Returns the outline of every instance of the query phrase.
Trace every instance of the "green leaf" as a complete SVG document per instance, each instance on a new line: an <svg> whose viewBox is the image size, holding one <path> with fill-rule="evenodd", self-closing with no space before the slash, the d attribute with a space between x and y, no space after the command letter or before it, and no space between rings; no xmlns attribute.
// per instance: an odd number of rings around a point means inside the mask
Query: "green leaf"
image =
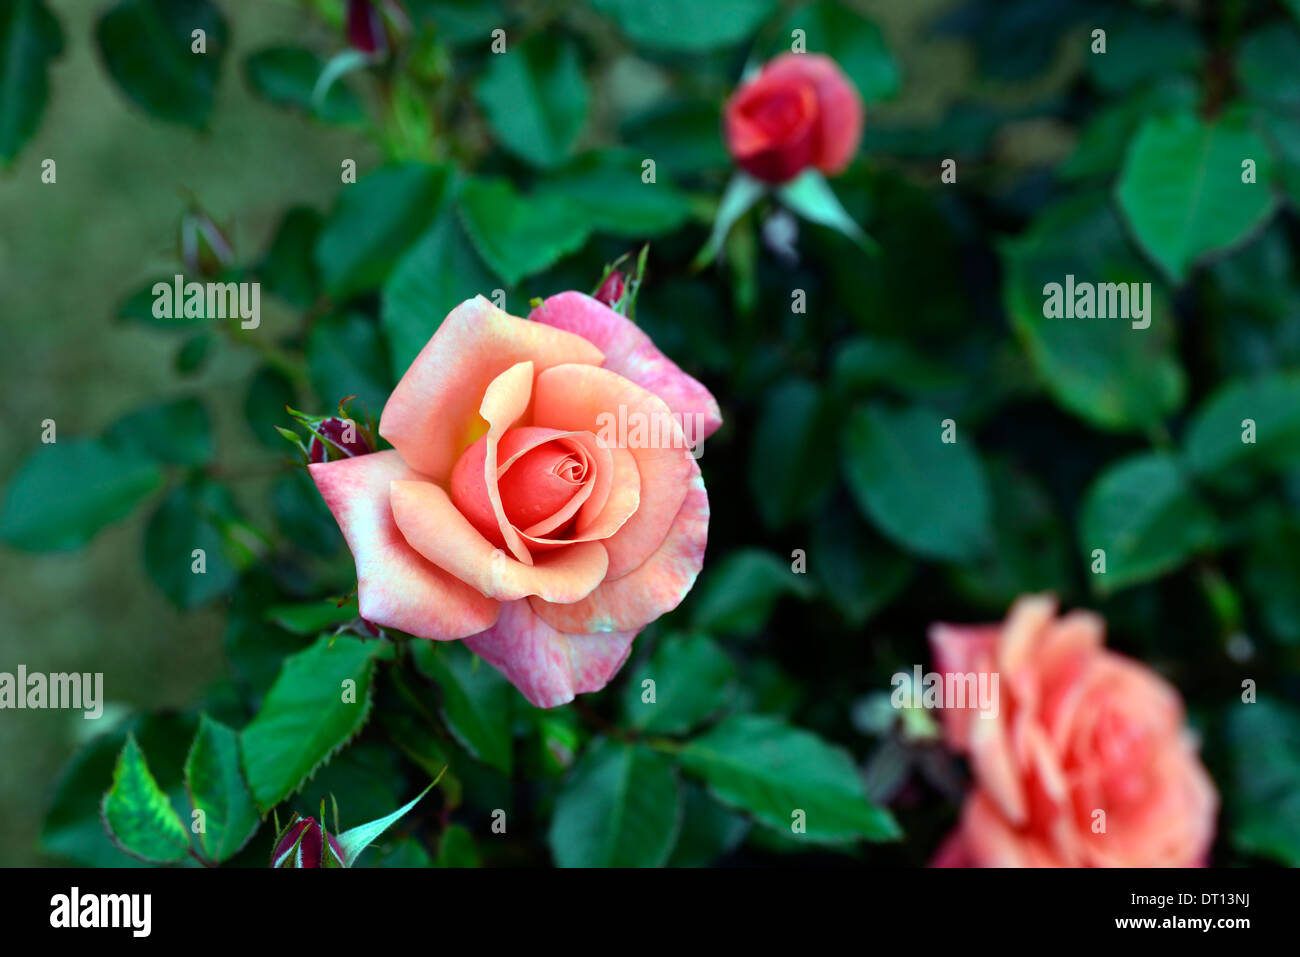
<svg viewBox="0 0 1300 957"><path fill-rule="evenodd" d="M227 45L227 26L218 8L207 0L120 0L101 17L96 28L96 41L108 72L131 100L159 119L198 128L205 126L214 103L221 61ZM206 53L192 53L193 31L202 29L206 35Z"/></svg>
<svg viewBox="0 0 1300 957"><path fill-rule="evenodd" d="M1107 28L1107 53L1087 56L1088 71L1097 87L1107 93L1117 94L1149 81L1162 80L1180 74L1194 74L1200 70L1205 54L1204 44L1196 28L1185 18L1172 13L1162 16L1142 11L1123 11L1114 23L1098 23Z"/></svg>
<svg viewBox="0 0 1300 957"><path fill-rule="evenodd" d="M1202 477L1221 477L1244 471L1277 471L1300 466L1300 373L1283 373L1246 381L1237 381L1221 386L1193 415L1185 437L1186 460L1193 472ZM1254 424L1252 437L1246 420Z"/></svg>
<svg viewBox="0 0 1300 957"><path fill-rule="evenodd" d="M713 0L705 4L692 0L659 0L649 3L639 0L591 0L592 6L600 12L613 18L627 37L640 47L656 50L691 52L701 52L738 43L756 31L777 8L776 0Z"/></svg>
<svg viewBox="0 0 1300 957"><path fill-rule="evenodd" d="M340 606L334 598L296 604L275 605L267 609L265 618L293 634L317 636L326 631L353 620L359 614L355 601L350 601Z"/></svg>
<svg viewBox="0 0 1300 957"><path fill-rule="evenodd" d="M1173 352L1174 312L1159 283L1151 283L1153 276L1130 250L1117 215L1097 194L1089 193L1067 200L1042 214L1028 233L1002 246L1005 268L1004 301L1014 329L1032 361L1040 381L1062 407L1099 428L1120 431L1149 430L1182 405L1186 389L1185 376ZM1145 305L1145 319L1045 317L1046 285L1055 283L1064 288L1070 275L1097 288L1107 282L1132 292L1135 283ZM1133 321L1149 321L1149 328L1133 328ZM1109 286L1105 297L1110 310Z"/></svg>
<svg viewBox="0 0 1300 957"><path fill-rule="evenodd" d="M185 777L192 808L203 812L204 830L197 834L197 843L208 860L219 863L232 857L248 843L260 825L260 815L241 773L239 757L239 738L237 732L205 715L201 716L199 726L185 764Z"/></svg>
<svg viewBox="0 0 1300 957"><path fill-rule="evenodd" d="M280 221L269 249L256 268L256 273L264 288L299 309L306 309L314 302L321 281L312 255L324 221L318 212L306 206L295 206L287 210Z"/></svg>
<svg viewBox="0 0 1300 957"><path fill-rule="evenodd" d="M165 793L160 789L149 769L143 752L132 734L128 735L114 771L112 786L104 796L101 806L101 813L105 828L120 849L142 860L152 863L177 863L188 855L190 845L187 831Z"/></svg>
<svg viewBox="0 0 1300 957"><path fill-rule="evenodd" d="M777 718L759 715L737 715L726 719L704 735L689 742L679 755L684 767L704 780L712 794L726 805L752 813L758 822L794 837L820 843L839 843L863 838L874 841L894 840L902 835L889 810L871 804L865 797L861 778L850 756L810 732L788 726ZM796 811L803 811L806 834L792 832Z"/></svg>
<svg viewBox="0 0 1300 957"><path fill-rule="evenodd" d="M668 100L629 118L621 125L622 139L635 154L655 160L658 175L677 177L711 169L727 169L731 164L719 131L719 108L717 103L702 99Z"/></svg>
<svg viewBox="0 0 1300 957"><path fill-rule="evenodd" d="M834 506L821 510L813 526L808 554L809 571L817 577L824 593L850 625L861 627L895 598L911 579L914 569L912 560L881 539L859 519L848 504L837 500Z"/></svg>
<svg viewBox="0 0 1300 957"><path fill-rule="evenodd" d="M224 488L209 481L199 479L174 487L150 517L144 536L144 563L146 572L173 604L182 609L194 608L230 592L238 582L238 568L245 560L229 533L238 516L237 506ZM194 570L199 560L192 552L202 549L203 573Z"/></svg>
<svg viewBox="0 0 1300 957"><path fill-rule="evenodd" d="M509 22L498 0L405 0L404 5L416 27L432 32L441 40L455 46L481 44L484 37L490 36L492 29Z"/></svg>
<svg viewBox="0 0 1300 957"><path fill-rule="evenodd" d="M877 25L836 0L822 0L795 8L788 16L772 54L789 52L793 29L804 30L805 52L829 55L848 75L865 101L870 102L891 99L897 95L901 81L899 65L890 52Z"/></svg>
<svg viewBox="0 0 1300 957"><path fill-rule="evenodd" d="M692 609L692 625L696 630L725 635L753 636L764 627L778 598L785 594L795 594L805 599L811 598L815 588L804 575L794 572L790 563L769 552L753 548L736 550L707 571L695 593Z"/></svg>
<svg viewBox="0 0 1300 957"><path fill-rule="evenodd" d="M409 772L399 753L382 740L364 738L348 746L310 779L293 799L292 806L318 810L323 802L333 825L332 806L336 800L343 814L363 820L372 820L387 814L410 792Z"/></svg>
<svg viewBox="0 0 1300 957"><path fill-rule="evenodd" d="M1270 858L1290 867L1300 867L1300 715L1293 706L1261 697L1256 702L1231 705L1226 716L1228 752L1232 759L1229 830L1233 845L1242 851Z"/></svg>
<svg viewBox="0 0 1300 957"><path fill-rule="evenodd" d="M1236 59L1241 85L1252 101L1270 108L1293 112L1300 107L1300 80L1295 76L1294 66L1300 56L1300 33L1295 26L1282 23L1274 23L1250 34L1240 45Z"/></svg>
<svg viewBox="0 0 1300 957"><path fill-rule="evenodd" d="M1110 181L1122 164L1126 148L1141 124L1148 116L1170 112L1185 112L1196 108L1199 95L1198 86L1190 76L1177 75L1162 77L1160 81L1131 92L1117 102L1100 108L1087 119L1080 132L1076 146L1070 156L1058 170L1065 180L1100 178ZM1098 60L1108 58L1099 54L1091 59Z"/></svg>
<svg viewBox="0 0 1300 957"><path fill-rule="evenodd" d="M685 798L683 820L677 841L668 863L668 867L706 867L714 865L719 859L739 847L752 827L748 819L722 806L708 796L705 789L689 780L684 787Z"/></svg>
<svg viewBox="0 0 1300 957"><path fill-rule="evenodd" d="M259 808L264 813L302 787L306 780L359 732L369 715L375 658L382 645L344 637L334 640L324 636L309 648L286 658L277 680L268 693L259 712L239 736L244 773Z"/></svg>
<svg viewBox="0 0 1300 957"><path fill-rule="evenodd" d="M197 398L187 398L145 407L123 417L108 428L102 437L104 442L124 452L151 459L158 462L188 466L200 466L210 462L215 451L211 423L206 409Z"/></svg>
<svg viewBox="0 0 1300 957"><path fill-rule="evenodd" d="M163 480L157 465L139 454L120 450L101 442L85 439L73 439L41 446L32 453L9 482L0 515L0 540L26 551L73 550L91 539L101 528L121 518L156 491Z"/></svg>
<svg viewBox="0 0 1300 957"><path fill-rule="evenodd" d="M417 163L386 166L343 188L337 204L320 233L315 250L315 258L329 295L341 299L379 288L406 251L424 233L438 212L448 185L449 174L446 168Z"/></svg>
<svg viewBox="0 0 1300 957"><path fill-rule="evenodd" d="M737 675L734 663L708 635L695 633L684 635L671 634L661 638L650 661L629 670L629 678L622 697L622 709L629 727L657 734L674 734L687 732L713 715L727 708L736 692ZM647 678L654 682L654 700L646 702L643 683Z"/></svg>
<svg viewBox="0 0 1300 957"><path fill-rule="evenodd" d="M342 849L345 866L352 867L358 856L394 823L411 810L428 792L437 781L430 783L422 792L409 802L391 813L385 816L350 829L336 836Z"/></svg>
<svg viewBox="0 0 1300 957"><path fill-rule="evenodd" d="M648 238L670 232L687 220L692 212L689 198L658 173L654 182L643 182L642 158L624 151L605 150L585 154L544 180L539 187L539 193L559 196L568 201L577 213L585 217L594 232L635 239Z"/></svg>
<svg viewBox="0 0 1300 957"><path fill-rule="evenodd" d="M518 195L507 180L470 178L463 183L457 195L462 224L482 259L510 286L546 268L563 256L580 248L588 235L588 227L582 216L576 215L570 202L559 195L540 193L530 196Z"/></svg>
<svg viewBox="0 0 1300 957"><path fill-rule="evenodd" d="M720 201L709 239L693 261L692 268L699 269L709 264L721 249L734 225L768 192L768 186L742 172L737 172L729 182Z"/></svg>
<svg viewBox="0 0 1300 957"><path fill-rule="evenodd" d="M959 588L973 601L992 610L1001 610L1010 606L1018 595L1048 591L1060 593L1065 590L1071 577L1068 532L1045 489L1032 475L1014 468L1001 459L991 463L988 471L993 503L993 517L996 545L992 551L974 563L954 569L954 578Z"/></svg>
<svg viewBox="0 0 1300 957"><path fill-rule="evenodd" d="M478 295L490 297L498 282L474 250L457 216L448 207L439 215L432 227L411 247L392 272L384 286L381 314L381 325L389 345L393 375L400 377L437 330L445 317L459 304Z"/></svg>
<svg viewBox="0 0 1300 957"><path fill-rule="evenodd" d="M948 368L901 341L861 336L848 340L836 352L833 365L832 385L835 390L851 394L869 393L875 386L887 386L901 394L912 396L955 389L962 384L962 376L958 371Z"/></svg>
<svg viewBox="0 0 1300 957"><path fill-rule="evenodd" d="M36 130L48 97L48 70L50 61L63 53L63 37L60 25L43 0L13 0L0 9L0 168L8 165Z"/></svg>
<svg viewBox="0 0 1300 957"><path fill-rule="evenodd" d="M1213 544L1217 534L1213 516L1189 486L1177 460L1167 453L1148 453L1132 456L1112 464L1096 478L1086 492L1080 515L1080 544L1086 566L1092 568L1094 549L1104 549L1106 574L1094 576L1096 590L1103 595L1140 582L1152 580L1179 567L1197 552Z"/></svg>
<svg viewBox="0 0 1300 957"><path fill-rule="evenodd" d="M318 107L312 103L312 93L324 67L322 60L313 52L305 48L281 45L263 49L249 55L243 63L247 82L256 94L274 105L299 110L327 122L341 124L359 124L365 120L363 105L344 83L334 83Z"/></svg>
<svg viewBox="0 0 1300 957"><path fill-rule="evenodd" d="M151 770L160 786L168 795L174 808L183 808L185 799L181 769L197 724L191 717L172 714L149 714L108 729L95 737L77 751L59 775L41 830L40 843L42 850L62 860L84 866L105 867L144 867L144 863L124 855L114 844L103 824L101 806L105 783L110 781L129 731L133 732L141 749L151 756ZM113 722L106 713L100 721Z"/></svg>
<svg viewBox="0 0 1300 957"><path fill-rule="evenodd" d="M865 406L850 413L845 434L844 469L848 485L864 515L890 540L913 553L945 561L971 561L986 553L993 545L992 506L983 467L967 433L958 430L956 443L942 442L942 416L915 406L896 411L877 406Z"/></svg>
<svg viewBox="0 0 1300 957"><path fill-rule="evenodd" d="M471 834L467 829L459 825L453 824L446 828L439 843L437 855L433 866L440 868L476 868L480 866L480 859Z"/></svg>
<svg viewBox="0 0 1300 957"><path fill-rule="evenodd" d="M322 316L313 326L306 346L308 370L313 389L323 407L333 410L344 397L357 396L354 408L377 419L393 388L392 370L385 343L376 322L360 311Z"/></svg>
<svg viewBox="0 0 1300 957"><path fill-rule="evenodd" d="M1277 178L1292 208L1300 207L1300 115L1294 110L1287 111L1266 106L1254 111L1254 118L1258 128L1262 130L1270 145L1278 162Z"/></svg>
<svg viewBox="0 0 1300 957"><path fill-rule="evenodd" d="M1246 553L1242 581L1265 630L1279 642L1293 647L1300 645L1300 592L1295 583L1300 580L1300 530L1293 525L1275 524L1250 542Z"/></svg>
<svg viewBox="0 0 1300 957"><path fill-rule="evenodd" d="M805 516L824 498L835 477L834 457L825 453L834 447L837 422L832 404L817 384L801 379L790 379L771 388L764 399L755 430L748 470L749 483L761 520L769 529L780 529Z"/></svg>
<svg viewBox="0 0 1300 957"><path fill-rule="evenodd" d="M265 616L267 607L280 599L280 594L267 571L258 569L246 574L231 598L223 642L224 650L234 684L250 710L255 710L276 679L284 658L307 647L309 642L267 622Z"/></svg>
<svg viewBox="0 0 1300 957"><path fill-rule="evenodd" d="M263 365L250 380L243 404L244 418L254 437L263 446L283 453L290 448L276 431L276 426L288 421L287 407L299 407L299 400L292 382L278 369Z"/></svg>
<svg viewBox="0 0 1300 957"><path fill-rule="evenodd" d="M443 643L420 642L415 644L413 654L418 667L438 684L441 690L440 711L449 729L459 742L476 758L508 775L512 768L512 741L511 730L513 687L496 669L485 665L460 644L449 646Z"/></svg>
<svg viewBox="0 0 1300 957"><path fill-rule="evenodd" d="M1266 222L1277 202L1270 186L1273 176L1271 154L1266 144L1250 129L1244 112L1232 109L1209 122L1188 111L1147 119L1132 142L1115 192L1121 209L1145 253L1176 283L1182 284L1194 263L1243 241ZM1257 164L1257 183L1242 183L1242 161L1253 158Z"/></svg>
<svg viewBox="0 0 1300 957"><path fill-rule="evenodd" d="M547 842L559 867L660 867L668 861L680 825L682 797L680 784L672 764L666 758L639 745L602 738L593 744L570 772L557 795Z"/></svg>
<svg viewBox="0 0 1300 957"><path fill-rule="evenodd" d="M559 35L538 33L508 47L505 53L489 56L487 67L477 86L477 96L492 129L502 146L527 163L547 168L557 165L568 155L586 120L589 95L575 44Z"/></svg>
<svg viewBox="0 0 1300 957"><path fill-rule="evenodd" d="M212 347L215 340L212 336L201 333L187 340L176 354L175 369L180 375L191 375L200 371L212 351Z"/></svg>

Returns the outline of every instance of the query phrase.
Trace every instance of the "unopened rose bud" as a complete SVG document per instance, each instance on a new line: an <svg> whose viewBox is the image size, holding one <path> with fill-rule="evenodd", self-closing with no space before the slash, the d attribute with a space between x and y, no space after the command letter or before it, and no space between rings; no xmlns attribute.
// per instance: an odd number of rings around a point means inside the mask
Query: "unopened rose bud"
<svg viewBox="0 0 1300 957"><path fill-rule="evenodd" d="M624 295L626 284L624 274L616 270L609 274L596 293L594 298L608 306L613 307Z"/></svg>
<svg viewBox="0 0 1300 957"><path fill-rule="evenodd" d="M296 815L278 836L271 858L270 866L277 868L316 868L345 866L342 849L336 837L330 834L312 818L302 818Z"/></svg>
<svg viewBox="0 0 1300 957"><path fill-rule="evenodd" d="M410 28L410 21L402 5L396 0L349 0L347 15L347 33L349 44L356 50L377 57L382 57L403 38Z"/></svg>
<svg viewBox="0 0 1300 957"><path fill-rule="evenodd" d="M182 216L178 240L179 256L188 274L210 277L219 275L234 263L233 249L224 234L207 213L197 207L191 207Z"/></svg>
<svg viewBox="0 0 1300 957"><path fill-rule="evenodd" d="M369 0L349 0L347 15L347 32L349 43L356 49L369 54L380 52L386 49L386 38L380 13Z"/></svg>
<svg viewBox="0 0 1300 957"><path fill-rule="evenodd" d="M313 435L308 450L309 461L315 463L330 461L330 448L336 449L344 457L352 457L369 454L374 451L363 432L353 421L340 418L329 418L321 420L316 427L317 435Z"/></svg>

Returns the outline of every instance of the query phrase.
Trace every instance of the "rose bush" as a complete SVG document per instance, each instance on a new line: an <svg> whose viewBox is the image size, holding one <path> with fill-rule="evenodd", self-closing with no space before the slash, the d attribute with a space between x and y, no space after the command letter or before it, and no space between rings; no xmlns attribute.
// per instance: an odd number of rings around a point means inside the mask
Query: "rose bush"
<svg viewBox="0 0 1300 957"><path fill-rule="evenodd" d="M464 639L471 649L500 670L535 705L549 708L605 686L627 658L633 639L644 626L679 604L702 567L708 528L708 498L691 449L722 423L717 403L701 384L680 370L630 321L587 295L571 292L550 297L525 320L507 314L480 296L454 308L399 382L383 410L378 430L394 449L310 466L312 477L343 532L357 564L359 614L369 621L432 640ZM654 425L652 430L611 432L610 424L630 420Z"/></svg>
<svg viewBox="0 0 1300 957"><path fill-rule="evenodd" d="M971 708L941 710L948 746L969 755L976 784L965 802L958 825L935 859L937 866L1202 866L1214 836L1218 797L1186 729L1181 701L1173 688L1148 667L1104 648L1104 622L1094 614L1076 610L1057 619L1054 599L1042 596L1018 600L1002 625L974 626L934 625L929 637L939 673L998 673L1001 692L996 717L986 718Z"/></svg>
<svg viewBox="0 0 1300 957"><path fill-rule="evenodd" d="M790 54L783 55L766 64L759 74L736 91L726 105L724 123L727 145L734 162L755 178L771 183L786 182L810 166L830 175L840 173L855 155L862 136L864 113L860 94L833 59L819 54Z"/></svg>

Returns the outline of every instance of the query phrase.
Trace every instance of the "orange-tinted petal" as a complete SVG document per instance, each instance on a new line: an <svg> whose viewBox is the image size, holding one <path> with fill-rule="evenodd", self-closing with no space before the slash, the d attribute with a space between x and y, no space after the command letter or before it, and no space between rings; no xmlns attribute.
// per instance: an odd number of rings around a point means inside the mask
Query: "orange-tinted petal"
<svg viewBox="0 0 1300 957"><path fill-rule="evenodd" d="M555 628L568 632L636 631L676 607L690 590L703 564L708 531L709 505L702 477L696 467L689 491L661 547L641 566L621 578L606 580L583 600L573 604L555 605L536 599L530 599L536 613Z"/></svg>
<svg viewBox="0 0 1300 957"><path fill-rule="evenodd" d="M397 528L389 505L390 482L417 477L394 450L367 455L310 465L310 473L342 531L357 565L359 612L366 620L420 637L443 640L461 638L481 631L495 621L501 605L433 564L411 547Z"/></svg>
<svg viewBox="0 0 1300 957"><path fill-rule="evenodd" d="M619 530L637 510L640 500L640 481L634 458L628 450L616 448L608 449L598 445L590 433L571 433L577 437L587 436L596 450L609 458L600 467L607 478L603 505L597 512L593 506L596 494L578 509L577 520L573 533L562 540L545 536L530 529L522 534L530 546L549 547L565 542L606 541Z"/></svg>
<svg viewBox="0 0 1300 957"><path fill-rule="evenodd" d="M556 630L535 615L527 600L503 604L501 616L492 628L466 639L467 646L508 678L533 705L544 709L570 702L577 694L597 691L604 687L627 659L636 632L608 632L597 634L571 634Z"/></svg>
<svg viewBox="0 0 1300 957"><path fill-rule="evenodd" d="M687 438L694 444L712 434L721 425L721 414L717 402L705 386L685 372L659 350L647 334L634 323L602 303L580 292L569 291L550 297L530 313L529 319L580 335L596 346L605 356L603 367L621 375L660 397L680 419Z"/></svg>
<svg viewBox="0 0 1300 957"><path fill-rule="evenodd" d="M502 550L495 547L458 511L443 488L424 481L396 481L391 490L393 516L406 541L425 558L490 597L504 602L535 595L554 602L575 602L587 596L605 577L609 562L602 544L594 542L577 543L538 556L531 567L515 560Z"/></svg>
<svg viewBox="0 0 1300 957"><path fill-rule="evenodd" d="M554 428L591 431L606 445L626 445L635 461L640 480L640 499L635 513L604 543L609 555L609 578L619 578L641 565L659 548L687 493L694 462L686 448L685 437L670 410L661 399L622 376L602 368L582 365L559 365L538 375L534 392L534 423ZM616 435L622 421L626 436ZM639 423L641 438L636 432Z"/></svg>
<svg viewBox="0 0 1300 957"><path fill-rule="evenodd" d="M477 413L483 395L494 378L517 362L532 361L536 372L561 363L598 364L604 359L598 349L581 337L545 325L510 316L481 296L458 305L446 318L397 385L384 408L379 427L380 434L394 445L413 469L436 480L445 481L462 451L485 430Z"/></svg>
<svg viewBox="0 0 1300 957"><path fill-rule="evenodd" d="M480 415L489 425L485 446L484 478L485 488L501 535L515 559L527 565L532 565L532 556L519 534L506 517L500 494L498 472L498 445L508 429L526 412L532 395L534 366L530 360L514 364L495 378L486 389L480 408Z"/></svg>

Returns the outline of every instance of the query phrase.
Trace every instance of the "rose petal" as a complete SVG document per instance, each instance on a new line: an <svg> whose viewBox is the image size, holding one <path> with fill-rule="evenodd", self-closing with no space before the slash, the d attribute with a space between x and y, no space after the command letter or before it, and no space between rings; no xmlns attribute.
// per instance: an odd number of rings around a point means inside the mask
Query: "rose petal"
<svg viewBox="0 0 1300 957"><path fill-rule="evenodd" d="M659 548L686 495L694 462L685 448L685 437L664 402L653 394L610 370L587 365L560 365L538 375L534 392L534 422L538 425L569 430L591 430L609 446L602 433L611 427L607 415L617 420L621 409L629 423L643 422L660 431L658 447L630 447L640 479L640 501L636 511L617 532L603 541L609 556L608 578L619 578L641 565Z"/></svg>
<svg viewBox="0 0 1300 957"><path fill-rule="evenodd" d="M817 125L814 139L816 144L812 164L831 176L842 171L852 159L860 144L864 123L864 111L861 96L852 82L833 59L823 54L786 54L773 61L763 71L763 78L773 82L810 82L814 87L817 103Z"/></svg>
<svg viewBox="0 0 1300 957"><path fill-rule="evenodd" d="M392 511L398 528L412 547L431 562L489 596L504 602L535 595L548 601L564 603L582 600L604 579L608 568L608 558L602 545L596 542L578 543L538 556L532 566L518 562L487 540L455 507L442 487L423 481L394 481L390 491Z"/></svg>
<svg viewBox="0 0 1300 957"><path fill-rule="evenodd" d="M770 65L753 80L739 89L727 104L724 113L724 130L730 154L738 165L752 176L769 183L786 182L814 163L819 154L821 127L815 84L798 79L774 79L769 76Z"/></svg>
<svg viewBox="0 0 1300 957"><path fill-rule="evenodd" d="M578 335L508 315L481 296L458 305L446 318L397 385L384 408L379 425L380 434L394 445L413 469L433 479L445 482L461 452L485 430L477 412L480 401L492 379L519 361L533 361L536 372L563 363L599 365L603 357L597 348Z"/></svg>
<svg viewBox="0 0 1300 957"><path fill-rule="evenodd" d="M461 638L481 631L496 620L500 605L425 559L407 543L394 521L389 501L390 482L417 477L395 450L308 466L312 477L342 531L356 562L359 612L366 620L424 638L444 640Z"/></svg>
<svg viewBox="0 0 1300 957"><path fill-rule="evenodd" d="M516 560L526 565L534 563L531 554L516 529L506 518L499 487L498 466L498 446L505 433L527 410L532 394L534 366L530 360L515 364L493 379L485 391L479 411L482 417L489 425L485 446L484 479L487 494L502 538Z"/></svg>
<svg viewBox="0 0 1300 957"><path fill-rule="evenodd" d="M676 607L690 590L702 566L708 534L709 504L702 477L692 461L694 472L688 493L661 547L643 564L625 576L606 580L584 599L573 604L557 605L530 598L535 612L551 625L563 631L577 633L636 631Z"/></svg>
<svg viewBox="0 0 1300 957"><path fill-rule="evenodd" d="M929 639L935 670L938 674L965 674L992 671L999 631L998 626L965 626L936 623L929 629ZM961 752L968 751L972 721L980 720L976 709L943 708L938 712L945 740L951 749Z"/></svg>
<svg viewBox="0 0 1300 957"><path fill-rule="evenodd" d="M627 449L598 447L600 451L609 456L607 463L601 466L610 477L606 482L604 506L596 513L586 506L592 504L591 500L580 509L574 533L563 542L608 540L637 512L640 500L640 480L634 457ZM548 546L562 544L561 540L536 535L531 529L523 533L524 539L532 545ZM579 436L587 434L595 445L595 439L587 433L572 433Z"/></svg>
<svg viewBox="0 0 1300 957"><path fill-rule="evenodd" d="M617 673L629 655L635 632L608 632L597 634L571 634L556 630L536 615L526 600L503 604L501 616L495 626L466 640L467 646L508 678L533 705L543 708L555 707L573 700L576 694L598 691Z"/></svg>
<svg viewBox="0 0 1300 957"><path fill-rule="evenodd" d="M582 293L569 291L553 296L532 311L529 319L580 335L598 348L605 356L604 367L643 387L661 398L681 420L685 434L693 444L708 437L720 426L722 420L717 402L704 385L684 372L658 349L648 335L632 322L598 301Z"/></svg>

